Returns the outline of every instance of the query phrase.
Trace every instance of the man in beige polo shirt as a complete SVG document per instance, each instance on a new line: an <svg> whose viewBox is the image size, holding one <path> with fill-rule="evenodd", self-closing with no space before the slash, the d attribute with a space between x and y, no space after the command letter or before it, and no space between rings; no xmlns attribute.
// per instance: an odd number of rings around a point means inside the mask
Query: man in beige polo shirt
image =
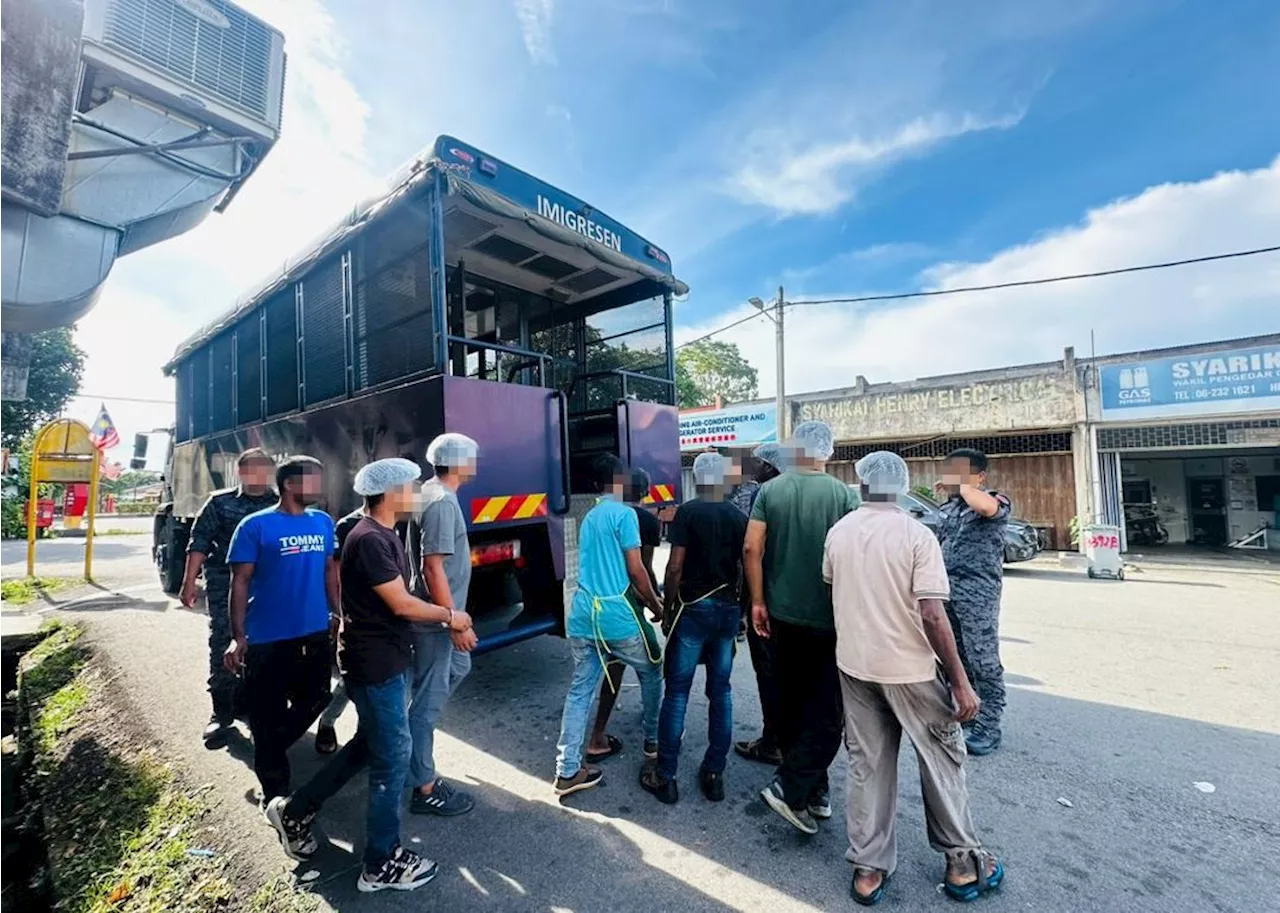
<svg viewBox="0 0 1280 913"><path fill-rule="evenodd" d="M853 899L864 907L880 902L895 867L898 751L903 731L912 741L918 758L930 845L948 857L943 888L956 899L969 901L999 886L1005 874L1001 863L983 849L971 819L964 770L966 751L961 723L976 716L981 703L966 677L945 610L949 587L940 547L933 534L897 505L909 486L907 466L900 456L886 451L865 455L856 465L862 492L862 507L838 521L826 537L822 575L831 583L849 766L847 807L848 859L854 864Z"/></svg>

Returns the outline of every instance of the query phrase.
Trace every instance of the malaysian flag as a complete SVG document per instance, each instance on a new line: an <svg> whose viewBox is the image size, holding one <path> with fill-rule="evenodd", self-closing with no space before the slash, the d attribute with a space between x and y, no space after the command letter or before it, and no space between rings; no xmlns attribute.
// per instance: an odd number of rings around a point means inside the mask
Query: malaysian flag
<svg viewBox="0 0 1280 913"><path fill-rule="evenodd" d="M99 414L90 431L90 435L96 447L101 451L109 450L119 445L120 439L118 432L111 419L104 405L101 405Z"/></svg>

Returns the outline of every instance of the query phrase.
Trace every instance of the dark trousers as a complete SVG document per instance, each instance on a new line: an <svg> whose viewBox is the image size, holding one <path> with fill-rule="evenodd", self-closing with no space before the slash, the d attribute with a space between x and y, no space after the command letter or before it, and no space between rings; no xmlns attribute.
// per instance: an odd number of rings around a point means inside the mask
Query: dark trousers
<svg viewBox="0 0 1280 913"><path fill-rule="evenodd" d="M665 691L660 713L658 770L666 778L675 779L687 712L688 701L697 665L704 664L706 668L705 692L708 698L708 745L701 767L703 771L720 774L724 772L732 737L732 697L730 680L736 647L735 639L741 614L737 603L710 597L697 603L686 606L667 640L665 651Z"/></svg>
<svg viewBox="0 0 1280 913"><path fill-rule="evenodd" d="M959 654L969 680L981 701L981 707L973 726L999 736L1001 730L1001 720L1006 701L1004 671L999 652L999 598L992 600L959 601L954 599L946 607Z"/></svg>
<svg viewBox="0 0 1280 913"><path fill-rule="evenodd" d="M230 573L225 567L212 568L206 567L205 574L207 611L209 616L209 676L207 682L214 712L222 723L230 725L235 715L239 682L237 676L227 670L223 661L225 652L232 639L229 615Z"/></svg>
<svg viewBox="0 0 1280 913"><path fill-rule="evenodd" d="M287 751L310 727L329 702L332 649L329 632L325 630L305 637L248 646L245 663L245 699L254 746L254 767L266 800L288 794L290 790L290 770Z"/></svg>
<svg viewBox="0 0 1280 913"><path fill-rule="evenodd" d="M777 773L788 805L796 809L805 808L816 790L828 787L827 770L837 754L842 737L843 715L840 693L840 680L835 658L836 632L795 625L772 619L770 623L780 704L779 737L784 760Z"/></svg>
<svg viewBox="0 0 1280 913"><path fill-rule="evenodd" d="M750 656L756 679L763 720L763 729L761 740L766 748L779 748L778 723L780 714L778 686L775 674L774 645L772 639L761 638L755 631L748 610L747 638Z"/></svg>
<svg viewBox="0 0 1280 913"><path fill-rule="evenodd" d="M408 708L410 693L409 672L402 672L384 682L370 685L347 682L346 688L359 713L358 733L317 774L293 795L285 811L291 819L304 820L318 812L324 803L364 769L370 771L364 862L368 869L375 870L391 857L399 843L402 794L406 784L413 745L409 725Z"/></svg>

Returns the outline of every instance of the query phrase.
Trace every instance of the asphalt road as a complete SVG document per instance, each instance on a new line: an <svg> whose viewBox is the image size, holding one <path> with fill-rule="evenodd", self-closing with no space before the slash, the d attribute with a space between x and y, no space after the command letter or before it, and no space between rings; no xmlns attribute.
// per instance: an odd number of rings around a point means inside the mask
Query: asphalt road
<svg viewBox="0 0 1280 913"><path fill-rule="evenodd" d="M1280 628L1275 624L1280 578L1274 567L1217 562L1203 567L1148 566L1122 583L1086 580L1082 572L1040 561L1007 574L1002 639L1010 691L1004 747L997 754L969 762L969 780L978 828L1009 869L1004 889L980 905L991 911L1200 913L1209 910L1251 913L1276 908L1280 791ZM363 829L363 784L352 783L318 819L331 845L301 872L319 872L313 888L334 908L535 911L804 911L851 909L840 811L815 838L804 838L765 810L757 795L770 772L731 757L726 802L712 806L697 793L694 772L705 743L706 702L696 689L691 704L679 806L660 806L636 785L640 739L638 690L629 674L612 729L628 746L621 757L607 761L603 787L558 803L550 788L559 713L571 666L563 642L548 637L481 658L451 704L436 750L440 770L475 793L479 806L467 817L446 821L405 818L404 834L441 862L441 876L413 897L356 894L354 882ZM208 783L244 844L238 852L269 868L288 864L252 806L255 779L245 764L247 741L230 751L205 752L198 739L208 711L204 694L206 618L175 607L153 584L145 537L104 538L96 575L117 592L92 592L61 609L84 621L121 670L121 679L153 729L186 764L195 783ZM943 863L927 846L914 758L904 749L900 809L900 864L884 910L940 910L948 902L936 893ZM743 651L734 671L735 727L739 738L755 734L759 720L750 665ZM298 778L318 764L308 741L293 752ZM55 540L40 560L75 562L73 545ZM844 799L844 756L832 772L837 810ZM11 554L23 544L4 543L4 575L15 571ZM351 710L339 726L344 738L355 728Z"/></svg>

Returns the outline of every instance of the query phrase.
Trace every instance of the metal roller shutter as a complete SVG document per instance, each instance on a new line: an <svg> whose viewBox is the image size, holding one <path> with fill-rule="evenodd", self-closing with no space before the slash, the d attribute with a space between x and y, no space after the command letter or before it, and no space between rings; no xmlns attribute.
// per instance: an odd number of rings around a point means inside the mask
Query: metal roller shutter
<svg viewBox="0 0 1280 913"><path fill-rule="evenodd" d="M294 286L290 285L265 303L266 381L268 417L296 410L299 406L298 389L298 356L296 306Z"/></svg>
<svg viewBox="0 0 1280 913"><path fill-rule="evenodd" d="M313 269L303 283L303 348L306 406L346 394L346 348L343 300L343 275L341 257L336 257Z"/></svg>
<svg viewBox="0 0 1280 913"><path fill-rule="evenodd" d="M261 312L253 311L236 326L236 424L260 421L262 417L261 360Z"/></svg>

